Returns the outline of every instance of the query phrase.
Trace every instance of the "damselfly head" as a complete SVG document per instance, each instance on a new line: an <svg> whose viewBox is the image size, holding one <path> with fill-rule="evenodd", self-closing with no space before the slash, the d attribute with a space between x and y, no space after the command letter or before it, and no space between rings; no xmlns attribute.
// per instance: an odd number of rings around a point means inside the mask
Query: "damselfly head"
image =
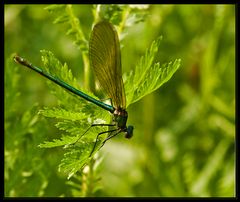
<svg viewBox="0 0 240 202"><path fill-rule="evenodd" d="M125 133L125 138L126 138L130 139L133 135L133 131L134 127L130 125L130 126L127 127L127 129Z"/></svg>

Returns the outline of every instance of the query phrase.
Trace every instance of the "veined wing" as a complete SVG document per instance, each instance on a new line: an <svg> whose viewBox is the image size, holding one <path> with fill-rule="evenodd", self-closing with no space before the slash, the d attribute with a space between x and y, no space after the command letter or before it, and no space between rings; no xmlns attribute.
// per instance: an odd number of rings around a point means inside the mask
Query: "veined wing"
<svg viewBox="0 0 240 202"><path fill-rule="evenodd" d="M112 100L114 107L118 108L120 107L125 109L126 105L126 101L124 87L122 77L121 57L120 50L120 46L118 37L117 32L112 24L106 21L101 21L95 25L91 34L89 45L89 51L90 63L94 71L95 75L99 82L101 86L107 94Z"/></svg>

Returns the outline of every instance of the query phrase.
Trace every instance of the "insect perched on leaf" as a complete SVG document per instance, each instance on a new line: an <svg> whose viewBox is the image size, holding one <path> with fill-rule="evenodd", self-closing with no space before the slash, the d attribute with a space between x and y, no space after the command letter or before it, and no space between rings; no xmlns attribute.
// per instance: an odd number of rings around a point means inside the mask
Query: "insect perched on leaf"
<svg viewBox="0 0 240 202"><path fill-rule="evenodd" d="M95 76L98 80L100 85L112 101L112 105L109 105L86 94L71 86L58 78L39 68L33 65L25 59L18 56L14 56L14 60L18 63L31 69L35 71L64 88L78 96L83 98L110 112L113 116L113 122L110 124L92 124L85 132L80 138L92 127L99 126L114 126L113 129L101 132L97 135L94 146L89 156L91 156L95 149L98 139L100 135L108 133L107 138L103 141L102 146L104 145L106 141L119 134L120 133L124 133L126 138L131 138L133 134L133 126L126 126L128 115L126 108L126 100L124 87L122 77L120 46L118 37L117 32L112 24L106 21L101 21L95 25L91 34L89 45L89 55L90 63L93 69Z"/></svg>

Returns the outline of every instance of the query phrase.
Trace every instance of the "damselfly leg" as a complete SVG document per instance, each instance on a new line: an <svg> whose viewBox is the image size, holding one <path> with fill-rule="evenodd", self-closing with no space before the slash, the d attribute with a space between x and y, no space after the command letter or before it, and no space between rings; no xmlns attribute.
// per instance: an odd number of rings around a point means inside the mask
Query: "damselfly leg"
<svg viewBox="0 0 240 202"><path fill-rule="evenodd" d="M78 139L73 143L71 144L73 145L77 143L92 127L101 126L116 126L116 124L91 124L91 125ZM117 129L112 129L112 130L100 132L97 136L95 141L94 146L89 156L90 158L95 149L99 136L103 134L109 133L111 134L113 132L119 130ZM104 145L108 138L109 139L111 138L107 137L104 141L100 148L99 149Z"/></svg>

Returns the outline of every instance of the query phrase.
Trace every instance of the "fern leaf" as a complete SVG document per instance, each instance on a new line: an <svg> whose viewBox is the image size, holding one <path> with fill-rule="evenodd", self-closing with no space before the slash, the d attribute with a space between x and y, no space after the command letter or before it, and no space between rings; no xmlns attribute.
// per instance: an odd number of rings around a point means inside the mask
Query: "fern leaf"
<svg viewBox="0 0 240 202"><path fill-rule="evenodd" d="M19 79L20 77L18 73L18 66L12 63L12 57L9 57L6 61L6 63L4 71L4 104L5 102L4 109L5 110L4 117L6 118L11 114L17 109L17 103L16 101L20 95L20 92L18 92L19 83Z"/></svg>
<svg viewBox="0 0 240 202"><path fill-rule="evenodd" d="M160 36L157 40L153 41L153 42L150 47L146 52L144 56L140 59L140 63L136 66L136 70L135 74L134 83L136 83L136 85L139 85L143 80L144 82L145 76L151 67L153 63L156 54L157 54L160 43L162 39L162 36Z"/></svg>
<svg viewBox="0 0 240 202"><path fill-rule="evenodd" d="M72 29L69 29L66 33L66 35L72 35L77 33L76 30L71 28Z"/></svg>
<svg viewBox="0 0 240 202"><path fill-rule="evenodd" d="M79 84L78 84L77 80L73 75L71 71L65 62L63 66L62 64L54 55L51 51L43 50L41 50L42 58L42 61L44 65L45 69L53 75L57 77L70 85L78 89L91 96L92 97L97 98L93 93L86 91L80 88Z"/></svg>
<svg viewBox="0 0 240 202"><path fill-rule="evenodd" d="M59 171L64 171L62 172L68 173L68 179L70 179L76 172L80 170L89 162L91 158L89 156L95 143L93 142L82 142L80 147L77 146L65 153L60 165L59 166ZM100 146L101 141L98 141L96 145L96 149L97 148L93 154L96 153Z"/></svg>
<svg viewBox="0 0 240 202"><path fill-rule="evenodd" d="M159 37L158 39L154 41L149 49L148 49L143 57L141 57L140 61L137 65L135 70L133 74L132 72L128 75L126 80L128 80L125 84L126 87L127 105L128 106L133 103L139 100L148 94L149 94L156 90L162 85L169 80L179 67L180 65L181 60L177 58L174 62L170 62L167 64L160 65L160 63L154 63L155 56L158 51L159 46L161 38L163 37Z"/></svg>
<svg viewBox="0 0 240 202"><path fill-rule="evenodd" d="M59 12L59 13L64 11L66 6L67 5L61 4L55 4L48 6L43 9L50 11L48 12Z"/></svg>
<svg viewBox="0 0 240 202"><path fill-rule="evenodd" d="M64 171L62 172L68 173L68 179L70 179L75 173L83 168L89 160L88 159L86 155L85 158L78 158L82 156L83 156L82 153L77 150L71 150L71 151L64 154L64 158L62 160L60 165L59 166L59 171Z"/></svg>
<svg viewBox="0 0 240 202"><path fill-rule="evenodd" d="M88 116L84 113L78 112L74 112L67 110L66 110L62 108L45 108L44 110L40 110L39 113L40 114L44 115L45 117L49 117L53 118L69 120L74 121L78 120L82 120L87 119Z"/></svg>
<svg viewBox="0 0 240 202"><path fill-rule="evenodd" d="M60 130L62 130L67 132L74 136L78 136L82 134L86 131L86 124L82 124L84 123L77 121L66 120L59 122L54 125Z"/></svg>
<svg viewBox="0 0 240 202"><path fill-rule="evenodd" d="M91 96L97 98L92 93L84 91L80 88L75 77L73 75L71 71L66 64L63 65L54 55L52 52L45 50L41 50L42 57L42 61L44 65L44 70L51 73L54 76L74 87L87 94ZM53 82L48 81L49 85L49 86L52 90L52 93L58 98L58 102L63 105L67 107L66 108L79 111L86 105L87 101L83 99L82 99L66 90L54 84L51 83Z"/></svg>
<svg viewBox="0 0 240 202"><path fill-rule="evenodd" d="M43 148L49 148L61 146L68 145L74 143L77 139L77 137L72 136L68 136L66 135L62 137L60 138L62 139L54 139L51 141L44 141L44 143L39 144L38 147Z"/></svg>
<svg viewBox="0 0 240 202"><path fill-rule="evenodd" d="M53 22L55 24L66 23L71 27L66 30L66 34L69 35L73 35L75 39L74 40L74 44L75 44L83 51L87 51L88 49L88 44L87 40L86 40L81 27L80 22L76 16L75 16L71 5L52 5L45 8L47 10L55 16L55 18Z"/></svg>
<svg viewBox="0 0 240 202"><path fill-rule="evenodd" d="M125 27L130 27L139 22L144 21L145 18L146 20L146 10L148 6L144 8L142 7L136 7L127 5L123 5L109 4L111 5L97 4L99 5L93 7L93 12L95 20L96 21L100 19L104 19L110 22L118 27L118 33L121 34L124 30ZM123 35L120 37L122 40Z"/></svg>
<svg viewBox="0 0 240 202"><path fill-rule="evenodd" d="M63 65L62 64L54 55L51 51L43 50L39 51L41 52L42 56L41 56L45 69L52 74L56 76L60 79L68 83L77 88L79 87L77 83L76 77L75 79L70 69L68 69L68 67L66 63Z"/></svg>
<svg viewBox="0 0 240 202"><path fill-rule="evenodd" d="M69 20L67 15L63 15L57 18L53 21L54 24L58 24L68 22L68 20Z"/></svg>

